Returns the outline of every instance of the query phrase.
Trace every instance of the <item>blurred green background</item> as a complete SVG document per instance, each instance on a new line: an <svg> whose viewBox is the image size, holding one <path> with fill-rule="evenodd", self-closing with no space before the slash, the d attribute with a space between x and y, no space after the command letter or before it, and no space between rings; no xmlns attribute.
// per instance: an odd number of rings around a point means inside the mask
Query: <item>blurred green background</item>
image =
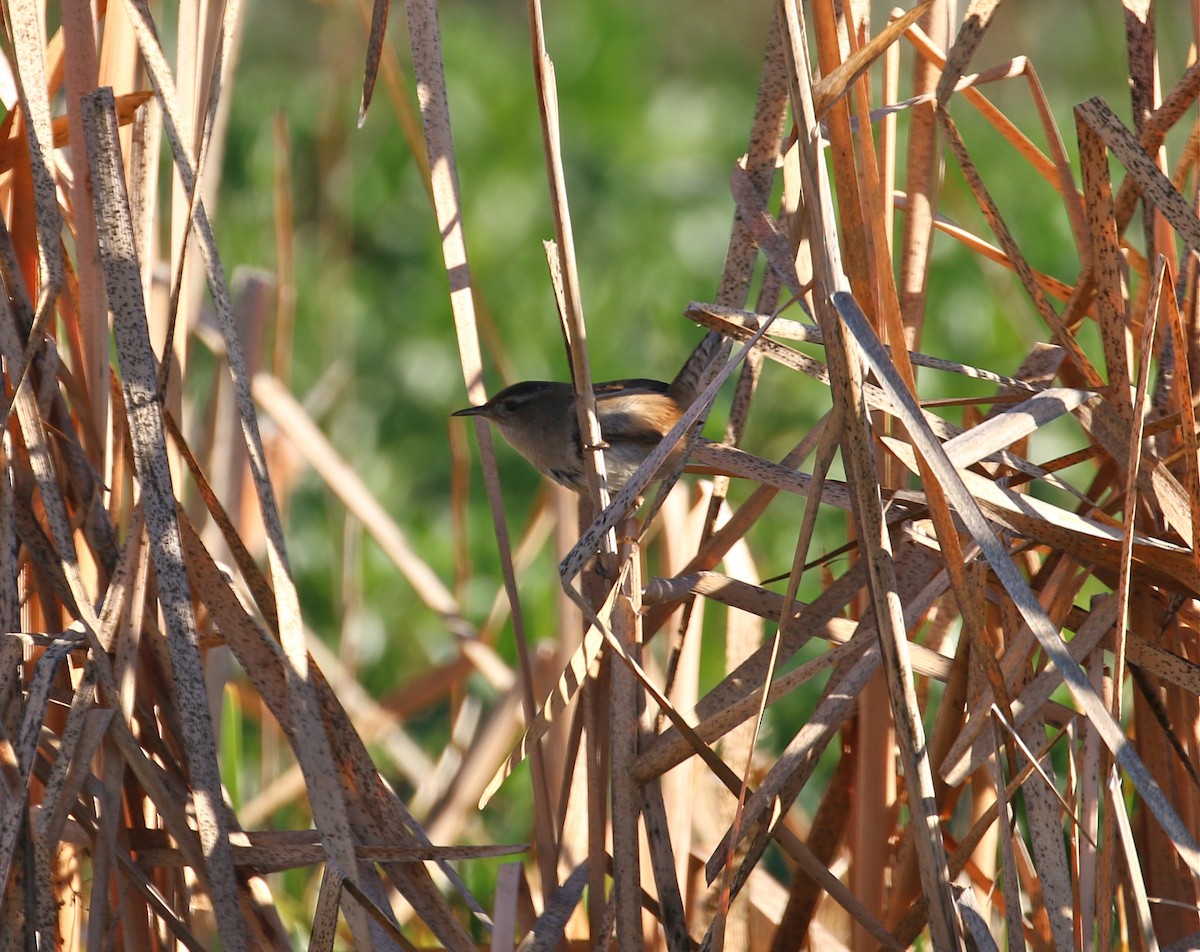
<svg viewBox="0 0 1200 952"><path fill-rule="evenodd" d="M272 117L282 113L291 132L297 293L293 389L301 399L323 386L316 419L445 581L454 577L450 506L450 411L466 404L433 213L381 81L364 128L356 128L366 37L364 20L353 3L249 2L217 217L225 265L275 268ZM714 298L733 212L727 177L746 142L772 3L596 1L547 5L547 43L557 71L564 153L595 377L652 376L669 379L701 335L681 314L688 301ZM541 242L553 236L531 70L526 6L513 1L442 3L441 24L469 253L476 291L495 318L504 354L485 354L490 390L519 378L568 378ZM289 544L307 622L332 646L352 635L363 685L382 697L454 651L452 640L367 537L345 530L343 508L310 474L290 504ZM1129 112L1120 4L1008 2L973 64L978 70L1026 53L1037 68L1070 154L1076 152L1071 106L1090 95L1103 95L1127 123ZM1034 342L1048 337L1014 277L938 235L923 350L1009 374ZM1035 268L1072 282L1079 265L1060 200L965 104L953 110L991 191ZM826 409L824 393L769 365L746 441L752 451L777 458L794 444ZM468 542L475 580L461 592L471 619L482 621L499 581L495 544L474 454ZM782 499L752 537L761 573L774 576L789 567L803 501ZM534 471L503 447L500 462L513 536L520 536L540 487ZM532 638L553 638L553 564L547 555L521 580ZM1024 80L1014 79L984 89L1040 145L1045 145ZM946 173L941 213L992 241L952 161ZM447 719L433 710L411 729L432 756L447 741ZM930 373L921 379L927 398L986 392ZM808 702L801 699L774 712L777 735L786 741ZM395 6L387 39L408 69L405 14ZM1163 42L1166 85L1182 71L1184 53ZM813 554L831 550L845 539L831 516ZM1073 447L1035 446L1037 460ZM719 404L709 433L719 433L725 410ZM892 4L876 3L876 29ZM511 638L504 636L498 649L512 659ZM904 97L911 50L904 44Z"/></svg>

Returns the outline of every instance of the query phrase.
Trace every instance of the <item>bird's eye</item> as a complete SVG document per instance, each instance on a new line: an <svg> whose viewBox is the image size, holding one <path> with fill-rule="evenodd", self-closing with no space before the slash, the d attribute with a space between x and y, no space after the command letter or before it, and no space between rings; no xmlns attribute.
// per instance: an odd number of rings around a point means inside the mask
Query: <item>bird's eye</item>
<svg viewBox="0 0 1200 952"><path fill-rule="evenodd" d="M504 412L509 413L513 413L519 405L519 401L512 399L502 401L501 407Z"/></svg>

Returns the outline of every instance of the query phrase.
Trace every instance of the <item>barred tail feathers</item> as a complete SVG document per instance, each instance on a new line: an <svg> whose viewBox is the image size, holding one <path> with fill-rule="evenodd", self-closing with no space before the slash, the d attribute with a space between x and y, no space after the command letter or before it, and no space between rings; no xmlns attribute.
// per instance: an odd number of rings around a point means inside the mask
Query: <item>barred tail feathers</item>
<svg viewBox="0 0 1200 952"><path fill-rule="evenodd" d="M719 363L727 357L731 346L731 341L715 331L709 331L693 351L670 384L667 392L684 408L692 403L711 379L711 375Z"/></svg>

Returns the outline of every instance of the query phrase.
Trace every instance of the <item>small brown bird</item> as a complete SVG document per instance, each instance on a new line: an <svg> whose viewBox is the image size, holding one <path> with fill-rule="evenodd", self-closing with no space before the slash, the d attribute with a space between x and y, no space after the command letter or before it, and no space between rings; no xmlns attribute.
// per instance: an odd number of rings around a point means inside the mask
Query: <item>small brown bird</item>
<svg viewBox="0 0 1200 952"><path fill-rule="evenodd" d="M663 439L698 395L708 369L721 349L723 338L712 333L703 340L670 384L653 379L637 378L597 383L593 388L600 425L609 490L617 493ZM506 387L482 405L455 411L452 416L482 416L494 422L507 441L541 473L581 495L587 491L574 389L570 383L547 381L525 381ZM659 470L664 475L679 466L686 441L681 440Z"/></svg>

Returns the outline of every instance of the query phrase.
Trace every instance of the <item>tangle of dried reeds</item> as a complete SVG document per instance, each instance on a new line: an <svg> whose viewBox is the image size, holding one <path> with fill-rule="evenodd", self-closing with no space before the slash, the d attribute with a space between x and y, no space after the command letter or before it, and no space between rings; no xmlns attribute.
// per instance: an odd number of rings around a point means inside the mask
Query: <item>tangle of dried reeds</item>
<svg viewBox="0 0 1200 952"><path fill-rule="evenodd" d="M694 461L758 484L734 510L725 476L653 500L640 523L625 517L674 439L611 501L596 468L580 532L574 502L554 495L513 550L486 423L476 426L504 572L504 598L478 627L288 392L288 232L280 230L277 309L259 277L230 289L209 218L239 4L205 20L185 4L174 67L146 0L100 7L67 2L52 38L35 1L5 5L7 45L19 95L0 136L0 302L6 414L0 453L0 862L4 948L291 947L269 874L304 866L320 870L307 947L410 948L423 941L454 949L493 948L910 948L1188 948L1200 932L1200 484L1195 407L1200 351L1194 130L1172 156L1164 145L1200 95L1200 64L1162 79L1148 5L1125 2L1133 129L1096 98L1074 108L1079 176L1028 60L970 66L1000 3L979 0L951 25L942 0L924 0L871 36L867 5L778 3L746 150L730 176L736 212L715 297L680 309L730 346L679 432L700 421L723 380L738 377L724 443L696 446ZM279 512L288 484L282 439L327 482L461 644L459 659L407 685L410 708L458 693L469 675L482 674L502 698L486 723L430 769L398 726L306 638ZM1041 329L1019 367L968 367L923 338L933 234L940 230L1014 277ZM482 368L434 0L405 3L422 128L408 116L409 138L428 170L468 395L483 399ZM1079 259L1074 276L1043 275L1029 266L955 119L979 113L1012 147L1010 176L1043 178L1060 197ZM576 385L588 401L587 334L561 152L553 67L538 0L530 0L531 44L556 239L546 249ZM533 807L528 861L502 865L486 911L451 864L526 848L457 846L466 819L527 758ZM829 388L825 418L779 463L736 450L767 359ZM234 811L216 721L225 652L246 672L245 700L262 708L262 739L289 751L257 799ZM523 627L517 573L557 526L563 596L556 652L535 652ZM807 498L784 591L765 588L746 537L782 492ZM820 507L843 511L849 566L804 605L798 599ZM974 235L938 215L943 162L961 171L992 234ZM760 736L766 707L807 688L816 694L814 714L768 756ZM728 606L723 677L702 688L699 642L705 603ZM1024 84L1041 118L1042 149L984 96L988 83ZM412 764L415 804L402 802L371 759L369 742ZM209 405L188 403L191 348L202 345L219 357ZM984 397L951 402L923 398L922 385L938 372L979 381ZM306 796L313 829L256 830L277 804ZM378 0L371 26L363 110L385 57L386 0ZM1031 459L1030 444L1048 426L1071 426L1079 449L1054 459ZM519 666L511 671L491 648L506 615L517 638ZM165 149L176 172L168 194L158 194L157 158ZM897 63L906 45L918 63L906 88ZM795 805L802 793L819 804L807 821ZM180 427L183 418L209 421L197 436ZM260 409L277 429L264 440Z"/></svg>

